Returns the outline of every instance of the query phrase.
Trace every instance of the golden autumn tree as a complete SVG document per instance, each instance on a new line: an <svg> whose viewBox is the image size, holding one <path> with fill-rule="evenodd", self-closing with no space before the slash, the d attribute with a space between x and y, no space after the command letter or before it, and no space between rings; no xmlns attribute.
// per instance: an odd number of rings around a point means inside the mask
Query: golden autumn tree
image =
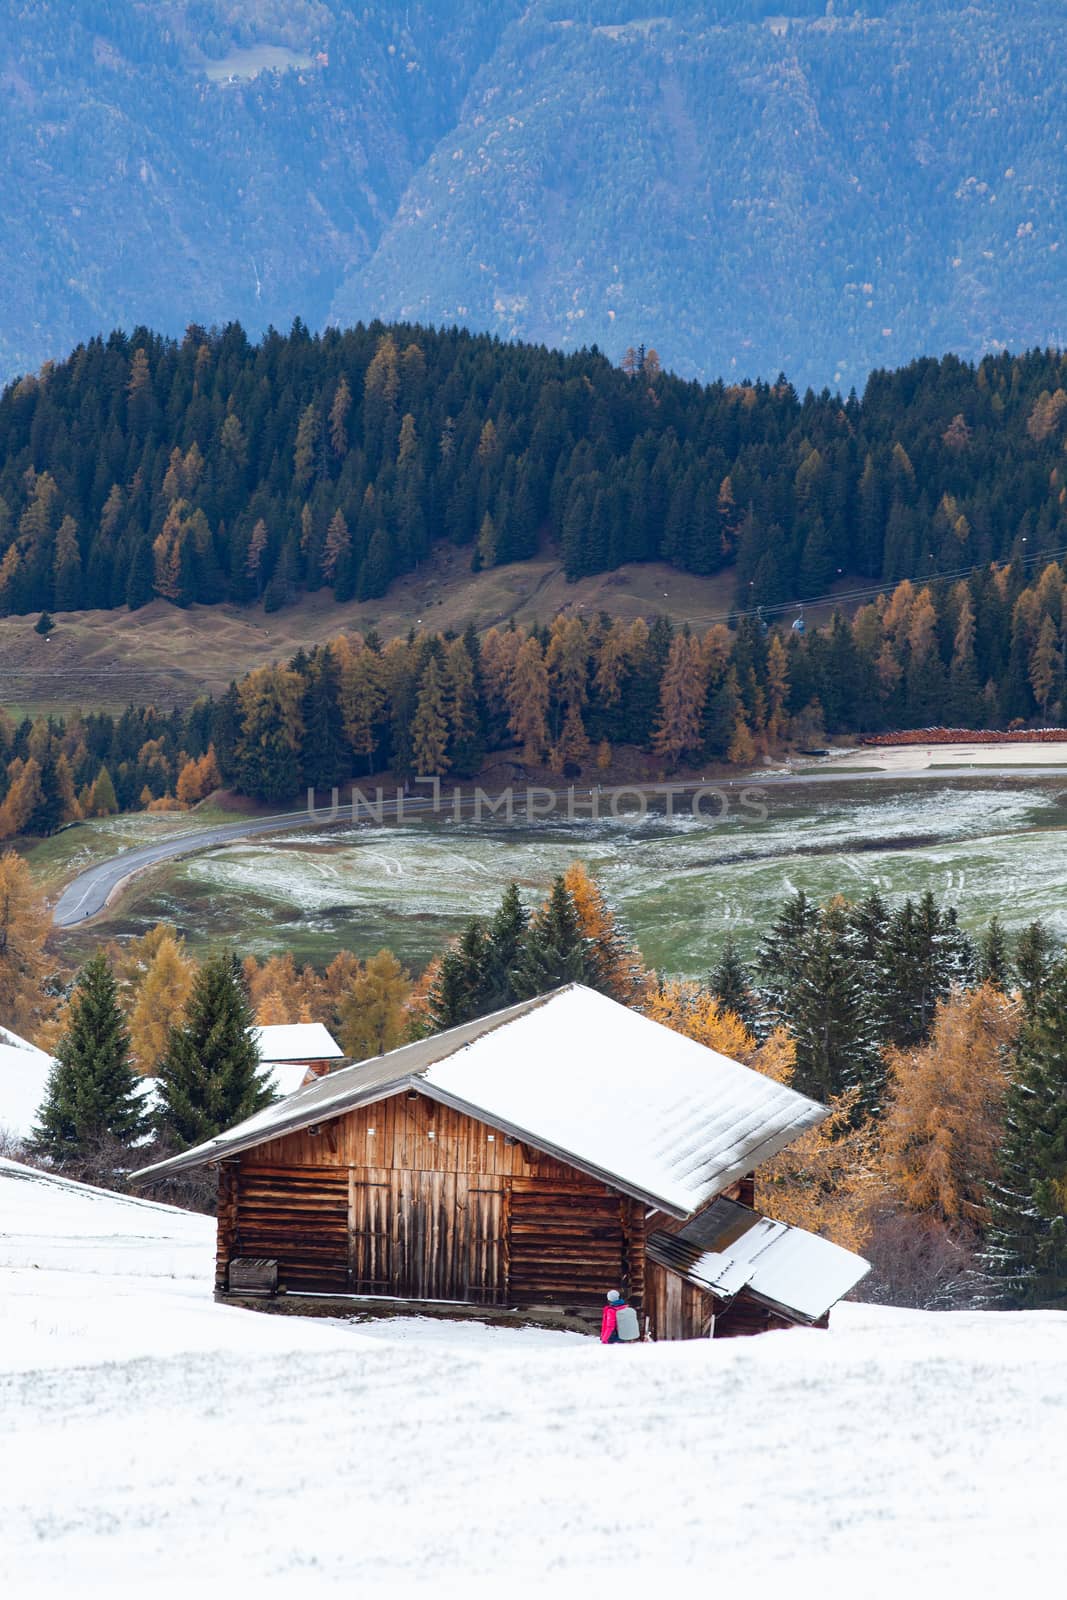
<svg viewBox="0 0 1067 1600"><path fill-rule="evenodd" d="M564 885L573 903L582 935L588 942L595 970L596 986L626 1005L637 1003L644 992L648 978L638 953L627 940L601 891L590 875L584 863L576 860L564 873Z"/></svg>
<svg viewBox="0 0 1067 1600"><path fill-rule="evenodd" d="M672 640L661 684L659 714L654 734L653 746L656 753L675 766L686 755L694 756L701 746L701 721L707 682L707 668L698 641L683 632Z"/></svg>
<svg viewBox="0 0 1067 1600"><path fill-rule="evenodd" d="M872 1211L881 1190L874 1133L869 1121L854 1125L857 1091L850 1090L830 1101L830 1117L814 1128L807 1130L783 1150L756 1169L756 1208L778 1220L823 1236L848 1249L862 1253L870 1233Z"/></svg>
<svg viewBox="0 0 1067 1600"><path fill-rule="evenodd" d="M262 997L255 1010L256 1023L261 1026L283 1025L293 1021L293 1015L282 996L275 990L271 990Z"/></svg>
<svg viewBox="0 0 1067 1600"><path fill-rule="evenodd" d="M746 1064L757 1050L756 1040L734 1013L721 1006L718 1000L700 985L688 980L666 980L655 986L650 985L640 1008L646 1016L723 1055Z"/></svg>
<svg viewBox="0 0 1067 1600"><path fill-rule="evenodd" d="M1047 716L1051 705L1063 685L1064 657L1059 640L1059 631L1051 615L1046 615L1042 621L1036 642L1030 657L1029 676L1035 699L1043 716Z"/></svg>
<svg viewBox="0 0 1067 1600"><path fill-rule="evenodd" d="M929 1043L911 1050L888 1050L889 1096L881 1127L881 1165L888 1196L907 1209L973 1230L986 1220L986 1196L997 1169L997 1156L1003 1138L1005 1097L1009 1086L1011 1052L1018 1038L1022 1014L1021 1002L988 982L977 989L955 992L938 1005Z"/></svg>
<svg viewBox="0 0 1067 1600"><path fill-rule="evenodd" d="M376 726L381 718L386 701L385 674L381 656L367 646L362 637L357 635L352 641L340 641L334 647L340 666L340 700L345 736L354 754L366 759L369 772L376 745Z"/></svg>
<svg viewBox="0 0 1067 1600"><path fill-rule="evenodd" d="M750 765L756 758L756 745L742 706L739 704L735 712L732 730L727 752L727 760L734 765Z"/></svg>
<svg viewBox="0 0 1067 1600"><path fill-rule="evenodd" d="M9 838L21 834L42 799L40 764L31 756L24 761L18 757L8 765L9 788L0 810L0 837Z"/></svg>
<svg viewBox="0 0 1067 1600"><path fill-rule="evenodd" d="M548 738L547 715L549 700L549 677L541 645L535 637L530 636L524 639L516 655L507 688L508 719L510 731L522 746L522 760L530 765L541 760Z"/></svg>
<svg viewBox="0 0 1067 1600"><path fill-rule="evenodd" d="M340 1007L360 971L360 962L354 953L348 950L341 950L335 955L326 968L319 981L316 994L307 998L316 1009L313 1019L321 1021L333 1031L339 1027Z"/></svg>
<svg viewBox="0 0 1067 1600"><path fill-rule="evenodd" d="M448 754L448 722L444 680L442 671L435 654L430 654L421 678L411 730L413 762L417 773L428 776L440 776L447 772L451 764Z"/></svg>
<svg viewBox="0 0 1067 1600"><path fill-rule="evenodd" d="M131 1049L137 1069L144 1075L152 1075L166 1045L170 1026L181 1023L197 970L196 962L185 953L184 943L168 929L167 936L160 940L154 955L137 988L136 999L129 1017Z"/></svg>
<svg viewBox="0 0 1067 1600"><path fill-rule="evenodd" d="M347 452L349 446L348 429L348 419L352 404L352 394L346 378L342 373L335 390L329 413L329 423L330 443L333 454L338 457L343 457Z"/></svg>
<svg viewBox="0 0 1067 1600"><path fill-rule="evenodd" d="M221 780L213 745L199 760L189 760L182 767L176 787L176 798L185 805L195 805L220 786Z"/></svg>
<svg viewBox="0 0 1067 1600"><path fill-rule="evenodd" d="M26 862L11 849L0 855L0 1018L13 1029L32 1038L46 1008L40 985L46 966L44 946L50 927L50 917L43 896L37 888Z"/></svg>
<svg viewBox="0 0 1067 1600"><path fill-rule="evenodd" d="M346 1053L356 1061L396 1049L407 1037L407 1004L412 988L411 977L393 953L386 948L368 959L353 982L340 1008L341 1033L340 1042Z"/></svg>
<svg viewBox="0 0 1067 1600"><path fill-rule="evenodd" d="M287 800L298 791L300 776L299 752L304 732L302 705L305 683L300 674L287 668L272 666L254 669L239 685L242 730L237 747L239 768L245 791L267 801Z"/></svg>
<svg viewBox="0 0 1067 1600"><path fill-rule="evenodd" d="M351 545L351 537L348 525L342 511L339 507L334 513L329 523L320 561L320 568L323 579L328 584L334 583L340 567L348 555Z"/></svg>
<svg viewBox="0 0 1067 1600"><path fill-rule="evenodd" d="M517 630L501 630L494 627L488 630L481 643L481 673L487 708L491 717L500 723L507 723L510 713L509 688L517 656L523 641L523 635Z"/></svg>
<svg viewBox="0 0 1067 1600"><path fill-rule="evenodd" d="M312 1020L326 1020L321 1001L321 980L309 964L298 970L291 951L269 957L261 966L254 956L247 957L243 964L244 981L258 1023L298 1021L305 1006L312 1012ZM268 1008L271 1016L262 1014Z"/></svg>
<svg viewBox="0 0 1067 1600"><path fill-rule="evenodd" d="M551 689L564 712L563 726L557 744L558 755L561 767L567 761L582 762L589 754L589 745L582 714L588 695L588 676L590 657L589 635L580 618L560 615L553 623L545 659Z"/></svg>
<svg viewBox="0 0 1067 1600"><path fill-rule="evenodd" d="M771 636L767 653L767 718L766 731L769 739L776 742L785 736L789 720L787 708L790 684L787 652L780 633L774 632Z"/></svg>

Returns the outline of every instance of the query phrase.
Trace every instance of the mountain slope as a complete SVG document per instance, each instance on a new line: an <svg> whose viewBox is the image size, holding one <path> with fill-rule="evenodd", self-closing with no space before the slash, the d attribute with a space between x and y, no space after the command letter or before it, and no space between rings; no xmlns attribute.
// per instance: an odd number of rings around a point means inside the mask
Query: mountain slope
<svg viewBox="0 0 1067 1600"><path fill-rule="evenodd" d="M239 318L248 328L403 315L572 347L596 341L613 358L643 340L683 375L772 376L784 368L798 384L861 386L870 369L930 353L1067 343L1067 246L1064 242L1067 15L1055 0L789 0L531 0L411 0L402 8L340 0L84 0L0 0L0 379L35 367L102 329L148 324L167 332Z"/></svg>
<svg viewBox="0 0 1067 1600"><path fill-rule="evenodd" d="M572 346L594 340L612 354L642 338L681 373L702 377L787 372L798 384L861 384L871 367L950 349L969 356L1007 342L1017 348L1060 341L1066 331L1063 147L1067 86L1058 64L1067 18L1046 4L984 4L963 11L939 1L931 6L891 5L884 15L729 21L754 7L658 5L668 16L605 27L619 6L534 6L509 29L471 89L459 120L415 177L375 253L336 296L334 312L463 321L498 333ZM582 8L590 20L559 20Z"/></svg>
<svg viewBox="0 0 1067 1600"><path fill-rule="evenodd" d="M33 368L104 328L148 324L179 333L189 322L224 323L238 316L257 330L295 318L321 324L343 273L368 257L413 173L452 121L470 78L516 5L475 0L413 0L402 11L322 0L263 5L251 0L90 0L73 8L59 0L0 0L0 237L4 242L0 297L0 378ZM256 72L261 61L285 70Z"/></svg>

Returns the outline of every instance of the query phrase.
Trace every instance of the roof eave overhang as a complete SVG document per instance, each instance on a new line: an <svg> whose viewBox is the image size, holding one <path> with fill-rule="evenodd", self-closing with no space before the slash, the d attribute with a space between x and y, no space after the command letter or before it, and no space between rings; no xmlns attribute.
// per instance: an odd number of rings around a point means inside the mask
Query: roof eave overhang
<svg viewBox="0 0 1067 1600"><path fill-rule="evenodd" d="M378 1085L357 1098L348 1098L343 1105L318 1107L309 1113L306 1109L288 1119L280 1120L266 1130L257 1130L240 1139L221 1137L217 1145L198 1146L191 1150L131 1173L130 1182L134 1184L153 1182L176 1173L214 1165L261 1145L341 1117L353 1111L391 1097L410 1088L424 1089L419 1076L411 1074L384 1085Z"/></svg>
<svg viewBox="0 0 1067 1600"><path fill-rule="evenodd" d="M216 1147L201 1146L130 1174L132 1184L151 1183L183 1172L210 1166L290 1134L334 1119L412 1089L432 1100L506 1134L616 1190L677 1219L685 1220L693 1211L664 1196L648 1191L552 1142L548 1142L522 1126L428 1083L420 1074L409 1074L388 1084L376 1086L357 1099L347 1099L341 1107L306 1110L271 1125L268 1130L254 1130L242 1139L220 1141Z"/></svg>

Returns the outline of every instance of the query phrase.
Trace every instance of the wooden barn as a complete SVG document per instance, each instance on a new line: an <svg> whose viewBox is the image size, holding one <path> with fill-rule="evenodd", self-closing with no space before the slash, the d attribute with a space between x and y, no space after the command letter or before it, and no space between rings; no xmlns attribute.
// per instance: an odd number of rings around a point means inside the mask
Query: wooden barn
<svg viewBox="0 0 1067 1600"><path fill-rule="evenodd" d="M817 1324L868 1269L861 1259L811 1235L759 1217L752 1209L754 1168L827 1115L823 1106L588 989L574 985L320 1078L215 1139L134 1175L141 1184L209 1163L219 1169L216 1297L239 1301L254 1289L304 1297L343 1296L374 1306L386 1297L395 1310L437 1301L479 1311L591 1323L612 1287L625 1291L654 1339L745 1333L785 1323Z"/></svg>

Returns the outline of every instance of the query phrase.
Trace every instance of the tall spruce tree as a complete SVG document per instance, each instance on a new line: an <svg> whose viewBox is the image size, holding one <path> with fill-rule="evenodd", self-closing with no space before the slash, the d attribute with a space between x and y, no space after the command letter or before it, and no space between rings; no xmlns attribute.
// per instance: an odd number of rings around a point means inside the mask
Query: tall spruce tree
<svg viewBox="0 0 1067 1600"><path fill-rule="evenodd" d="M783 905L762 944L758 959L758 968L763 996L772 1021L783 1021L788 1005L788 998L799 975L808 936L819 923L819 910L801 890L797 890Z"/></svg>
<svg viewBox="0 0 1067 1600"><path fill-rule="evenodd" d="M254 1020L235 955L222 951L208 958L198 972L187 1007L185 1025L172 1027L158 1070L159 1088L158 1128L164 1141L183 1149L216 1135L270 1103L274 1094L259 1070L258 1050L252 1031Z"/></svg>
<svg viewBox="0 0 1067 1600"><path fill-rule="evenodd" d="M530 921L530 914L522 903L517 884L513 881L506 887L499 906L488 925L487 974L486 996L488 1010L499 1009L513 1003L517 997L512 975L520 957Z"/></svg>
<svg viewBox="0 0 1067 1600"><path fill-rule="evenodd" d="M728 936L709 975L707 988L725 1009L732 1011L751 1032L755 1029L758 1021L758 1005L748 970L732 937Z"/></svg>
<svg viewBox="0 0 1067 1600"><path fill-rule="evenodd" d="M307 669L307 682L302 705L304 728L302 743L304 783L315 790L327 789L340 784L352 771L352 754L346 742L339 698L339 675L336 658L328 643L315 653Z"/></svg>
<svg viewBox="0 0 1067 1600"><path fill-rule="evenodd" d="M1008 1096L1005 1139L1001 1151L999 1180L992 1186L985 1261L1001 1301L1010 1307L1067 1310L1067 962L1060 961L1052 971L1034 1017L1024 1032L1016 1077Z"/></svg>
<svg viewBox="0 0 1067 1600"><path fill-rule="evenodd" d="M1007 938L998 917L994 914L982 934L978 944L978 976L981 982L990 982L1006 992L1011 981L1011 968Z"/></svg>
<svg viewBox="0 0 1067 1600"><path fill-rule="evenodd" d="M493 1009L489 999L489 940L485 924L480 918L472 918L467 924L459 941L442 956L438 972L429 992L428 1005L430 1020L434 1029L441 1030L460 1025Z"/></svg>
<svg viewBox="0 0 1067 1600"><path fill-rule="evenodd" d="M532 997L569 983L587 981L589 974L587 949L574 905L562 877L555 880L548 902L533 916L512 976L513 988L518 999Z"/></svg>
<svg viewBox="0 0 1067 1600"><path fill-rule="evenodd" d="M67 1028L57 1044L45 1101L32 1140L35 1152L61 1164L91 1160L116 1142L128 1146L148 1128L142 1102L136 1091L140 1080L130 1064L130 1040L119 1005L116 980L104 951L98 951L79 972L71 999Z"/></svg>
<svg viewBox="0 0 1067 1600"><path fill-rule="evenodd" d="M886 938L886 1038L893 1045L907 1048L928 1038L937 1005L953 988L974 981L975 957L973 945L960 927L953 908L942 912L928 890L916 904L909 897L892 916Z"/></svg>
<svg viewBox="0 0 1067 1600"><path fill-rule="evenodd" d="M801 1092L823 1101L850 1089L858 1089L857 1116L875 1114L881 1109L885 1076L864 967L855 956L846 903L834 900L822 911L817 922L802 939L795 971L785 1002L785 1020L796 1041L796 1069L792 1084Z"/></svg>
<svg viewBox="0 0 1067 1600"><path fill-rule="evenodd" d="M876 887L849 910L853 952L863 969L866 978L869 1012L880 1041L887 1037L889 1005L889 975L886 946L891 914L889 907Z"/></svg>
<svg viewBox="0 0 1067 1600"><path fill-rule="evenodd" d="M1034 920L1020 933L1016 942L1014 956L1015 973L1027 1018L1033 1019L1041 1000L1053 965L1054 951L1052 936L1041 920Z"/></svg>

